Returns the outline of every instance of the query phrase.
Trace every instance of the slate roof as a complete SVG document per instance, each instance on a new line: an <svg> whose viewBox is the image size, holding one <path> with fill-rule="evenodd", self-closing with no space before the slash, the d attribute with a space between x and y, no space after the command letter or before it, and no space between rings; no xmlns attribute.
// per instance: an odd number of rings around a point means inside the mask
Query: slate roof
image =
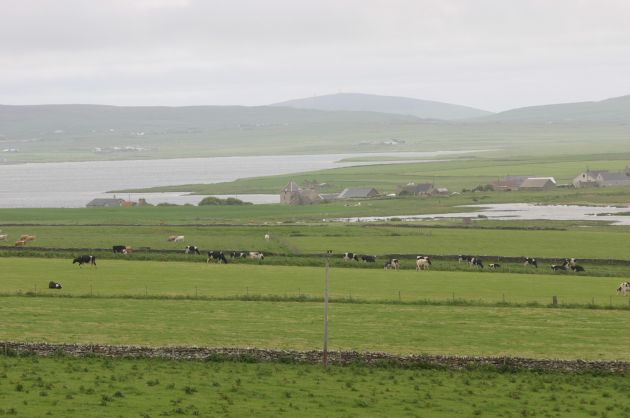
<svg viewBox="0 0 630 418"><path fill-rule="evenodd" d="M374 188L346 188L337 196L341 199L346 198L363 198L372 197L379 194Z"/></svg>
<svg viewBox="0 0 630 418"><path fill-rule="evenodd" d="M89 207L113 207L120 206L124 203L124 199L110 198L96 198L89 202L86 206Z"/></svg>

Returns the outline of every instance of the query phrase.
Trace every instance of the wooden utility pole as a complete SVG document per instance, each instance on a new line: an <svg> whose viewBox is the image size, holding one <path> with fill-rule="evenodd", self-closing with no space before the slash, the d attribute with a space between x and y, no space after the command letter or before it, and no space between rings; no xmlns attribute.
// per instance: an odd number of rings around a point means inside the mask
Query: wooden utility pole
<svg viewBox="0 0 630 418"><path fill-rule="evenodd" d="M328 250L326 255L325 272L324 300L324 327L323 350L323 366L327 369L328 363L328 306L329 284L329 261L332 251Z"/></svg>

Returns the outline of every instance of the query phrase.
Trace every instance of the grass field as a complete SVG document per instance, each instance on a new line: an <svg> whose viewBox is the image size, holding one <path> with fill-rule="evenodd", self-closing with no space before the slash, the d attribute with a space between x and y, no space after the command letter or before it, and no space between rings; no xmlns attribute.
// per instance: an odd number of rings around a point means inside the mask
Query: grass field
<svg viewBox="0 0 630 418"><path fill-rule="evenodd" d="M630 408L624 400L630 388L626 375L606 375L517 372L502 373L484 370L455 371L369 367L332 367L327 370L315 365L261 364L222 362L185 362L158 360L122 360L58 358L27 358L0 357L0 416L75 416L79 417L124 416L258 416L263 417L296 416L322 417L331 416L358 417L366 416L451 417L521 417L525 416L580 417L630 417Z"/></svg>
<svg viewBox="0 0 630 418"><path fill-rule="evenodd" d="M167 249L183 251L185 245L192 244L203 250L251 250L293 255L306 254L320 254L329 249L339 254L347 251L374 255L403 254L455 255L460 254L524 257L568 258L630 259L626 246L630 233L630 228L622 227L588 226L578 223L565 223L555 224L557 229L527 229L527 223L513 229L501 229L495 222L488 227L452 227L442 228L419 224L412 226L393 222L385 226L376 226L369 224L312 224L308 225L194 226L189 225L171 226L158 225L136 226L116 226L116 220L109 220L114 225L82 226L59 224L55 226L2 226L3 233L9 234L9 240L0 244L0 251L3 246L12 247L13 241L23 234L35 235L37 239L28 246L55 248L92 248L111 249L112 245L122 244L137 248ZM167 237L172 235L185 235L186 239L184 243L167 242ZM85 217L75 219L86 224L93 213L85 209L80 213ZM271 241L264 240L265 233L271 234ZM554 224L546 223L548 227Z"/></svg>
<svg viewBox="0 0 630 418"><path fill-rule="evenodd" d="M323 304L307 302L263 302L176 300L143 300L104 298L71 298L3 297L0 309L4 324L0 339L33 342L110 344L121 345L240 347L306 350L321 348ZM397 354L414 353L495 356L507 355L519 357L606 360L630 360L627 348L630 338L626 330L630 324L630 314L613 310L435 306L376 304L331 304L329 348L334 350L381 351Z"/></svg>
<svg viewBox="0 0 630 418"><path fill-rule="evenodd" d="M208 265L197 263L177 263L105 261L97 269L73 266L67 260L23 259L2 258L0 264L3 272L0 314L5 324L0 331L0 340L161 345L237 346L303 349L317 348L321 342L322 303L299 299L298 295L319 297L322 293L323 268L226 265ZM431 272L335 269L331 273L332 297L358 299L364 303L334 303L331 309L331 347L346 350L483 355L516 355L526 357L610 359L630 359L624 347L630 343L630 336L622 331L630 324L630 313L626 310L593 309L587 306L562 309L562 304L574 303L627 306L628 298L614 294L618 278L574 277L570 279L554 276L450 272ZM399 303L431 300L444 302L453 297L470 300L468 305L412 304ZM295 300L257 301L255 295L296 296ZM50 280L61 281L65 289L57 292L42 288ZM560 298L560 309L542 308L551 301L552 294ZM500 303L505 298L506 306L485 306L481 301ZM207 300L203 297L238 297L231 300ZM512 305L535 301L542 307ZM39 284L36 296L27 296ZM52 293L63 297L45 297ZM176 300L175 296L190 296Z"/></svg>
<svg viewBox="0 0 630 418"><path fill-rule="evenodd" d="M630 155L627 151L613 154L560 155L556 154L546 156L476 157L467 156L449 161L419 162L346 167L303 173L241 179L231 182L211 184L197 184L177 185L145 189L140 191L173 191L194 192L200 194L215 194L278 193L291 179L301 184L308 180L327 183L328 187L321 190L326 193L334 191L338 192L347 187L374 187L382 193L395 193L398 187L411 182L420 183L427 182L459 192L464 188L468 189L494 182L499 178L508 175L517 175L537 177L553 176L559 184L570 184L577 174L588 169L606 169L617 172L626 166ZM576 190L570 189L534 194L536 196L553 196L560 204L562 199L575 198ZM519 193L495 193L496 199L513 199L510 201L527 201L531 194ZM590 190L578 190L578 194L601 199L610 198L609 193ZM614 194L615 198L628 202L628 192L622 193L618 187Z"/></svg>
<svg viewBox="0 0 630 418"><path fill-rule="evenodd" d="M36 291L46 294L74 296L93 295L106 297L150 295L156 297L184 296L217 297L267 295L318 298L322 296L323 268L307 267L254 265L157 262L150 261L134 262L107 260L99 261L97 269L72 265L70 260L40 259L0 258L0 268L3 273L0 283L0 293L11 294ZM499 272L429 271L418 272L414 270L388 271L381 269L332 268L331 273L331 296L338 299L352 298L359 301L401 301L409 302L430 300L435 301L447 301L453 298L488 303L504 302L522 304L534 302L545 305L551 302L552 296L558 296L560 304L584 304L628 306L628 297L616 295L615 290L620 281L618 277L602 277L531 274L512 274ZM49 280L61 282L64 287L60 292L46 289Z"/></svg>

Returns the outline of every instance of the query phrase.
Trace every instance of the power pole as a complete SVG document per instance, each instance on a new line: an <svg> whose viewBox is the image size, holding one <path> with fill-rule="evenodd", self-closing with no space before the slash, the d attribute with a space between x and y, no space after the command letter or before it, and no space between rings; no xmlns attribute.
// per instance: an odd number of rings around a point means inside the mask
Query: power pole
<svg viewBox="0 0 630 418"><path fill-rule="evenodd" d="M324 328L323 351L323 364L324 368L328 368L328 307L329 285L329 262L332 251L328 250L326 255L325 272L324 300Z"/></svg>

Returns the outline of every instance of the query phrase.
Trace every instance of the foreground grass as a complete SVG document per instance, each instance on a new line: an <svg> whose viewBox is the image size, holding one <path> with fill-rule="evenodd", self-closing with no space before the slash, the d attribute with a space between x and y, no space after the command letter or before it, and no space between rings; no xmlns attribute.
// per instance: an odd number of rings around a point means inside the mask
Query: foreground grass
<svg viewBox="0 0 630 418"><path fill-rule="evenodd" d="M178 300L150 300L14 297L2 297L0 311L3 325L0 331L0 340L35 342L110 344L121 345L247 347L306 350L320 348L322 332L322 303L298 302L263 302ZM504 355L537 358L612 360L630 360L627 348L630 336L625 330L630 326L630 313L623 311L576 309L553 309L361 304L332 304L330 311L330 348L337 350L381 351L399 354L414 353L497 356Z"/></svg>
<svg viewBox="0 0 630 418"><path fill-rule="evenodd" d="M20 358L0 357L0 415L28 417L33 416L94 417L107 416L257 416L262 417L295 416L323 417L330 416L351 416L468 417L472 416L495 417L549 416L558 417L630 417L630 408L624 400L630 388L627 376L560 373L512 372L507 373L478 369L462 371L427 370L369 367L332 367L326 370L314 365L260 364L225 362L189 362L160 360L43 358L32 357Z"/></svg>

